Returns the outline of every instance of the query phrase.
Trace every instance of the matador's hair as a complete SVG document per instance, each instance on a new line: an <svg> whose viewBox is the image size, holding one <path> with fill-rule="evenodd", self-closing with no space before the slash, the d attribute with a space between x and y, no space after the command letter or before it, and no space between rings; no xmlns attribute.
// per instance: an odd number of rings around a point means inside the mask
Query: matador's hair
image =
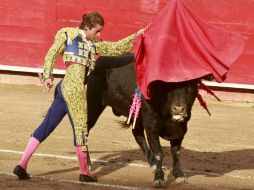
<svg viewBox="0 0 254 190"><path fill-rule="evenodd" d="M89 12L91 13L84 14L83 17L82 21L79 27L80 29L84 29L86 25L88 28L89 26L89 30L90 29L96 26L96 24L99 24L100 26L104 26L104 19L100 13L96 12Z"/></svg>

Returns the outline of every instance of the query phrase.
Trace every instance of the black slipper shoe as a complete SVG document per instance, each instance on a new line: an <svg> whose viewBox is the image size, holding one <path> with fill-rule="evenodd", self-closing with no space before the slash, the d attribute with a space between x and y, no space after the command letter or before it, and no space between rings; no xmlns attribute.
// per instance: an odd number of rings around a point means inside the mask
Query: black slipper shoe
<svg viewBox="0 0 254 190"><path fill-rule="evenodd" d="M29 180L30 178L29 174L25 171L27 170L25 170L19 165L18 165L14 168L13 173L19 177L19 179L25 180Z"/></svg>
<svg viewBox="0 0 254 190"><path fill-rule="evenodd" d="M81 182L93 182L91 183L96 182L97 182L97 179L94 177L81 174L80 173L79 180Z"/></svg>

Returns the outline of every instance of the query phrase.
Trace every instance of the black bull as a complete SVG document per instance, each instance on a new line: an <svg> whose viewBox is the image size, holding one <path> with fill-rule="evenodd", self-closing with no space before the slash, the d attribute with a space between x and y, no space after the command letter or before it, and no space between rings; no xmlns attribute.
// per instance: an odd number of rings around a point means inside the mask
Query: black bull
<svg viewBox="0 0 254 190"><path fill-rule="evenodd" d="M148 163L156 166L155 169L154 186L161 187L165 186L164 173L162 169L162 163L164 154L160 142L159 137L169 140L171 145L171 151L173 158L173 174L175 178L184 177L184 174L181 169L179 161L181 144L185 134L187 131L187 123L191 116L191 110L197 94L198 92L198 81L187 81L189 82L177 83L170 83L156 82L151 85L152 100L147 100L142 97L142 105L139 118L138 119L135 127L132 131L136 141L142 150L147 159ZM120 57L102 57L98 59L96 68L90 75L88 82L88 92L87 96L88 102L88 126L89 130L94 126L98 118L105 108L107 106L111 106L115 115L128 117L129 113L129 109L132 102L133 96L136 86L136 75L132 55L125 55ZM143 131L145 130L147 137L147 142Z"/></svg>

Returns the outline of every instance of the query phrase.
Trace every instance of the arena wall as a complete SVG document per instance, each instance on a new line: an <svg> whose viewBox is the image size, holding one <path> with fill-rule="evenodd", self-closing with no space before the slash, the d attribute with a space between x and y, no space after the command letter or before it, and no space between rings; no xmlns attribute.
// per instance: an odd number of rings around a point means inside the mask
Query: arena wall
<svg viewBox="0 0 254 190"><path fill-rule="evenodd" d="M62 27L71 26L78 26L81 18L84 13L92 11L98 11L105 17L106 23L102 36L102 40L117 40L126 36L149 24L160 10L172 0L85 0L20 0L2 0L0 7L0 53L1 57L0 62L0 82L9 81L23 81L14 79L16 75L25 78L29 75L35 77L43 70L41 68L44 61L45 54L53 41L56 31ZM211 87L222 89L232 89L237 92L242 93L243 89L253 94L254 83L254 1L250 0L214 0L210 1L206 0L184 0L199 17L208 22L215 25L241 34L247 37L245 51L232 66L224 83L220 84L214 83L210 83ZM64 65L60 59L58 59L55 68L56 78L64 74Z"/></svg>

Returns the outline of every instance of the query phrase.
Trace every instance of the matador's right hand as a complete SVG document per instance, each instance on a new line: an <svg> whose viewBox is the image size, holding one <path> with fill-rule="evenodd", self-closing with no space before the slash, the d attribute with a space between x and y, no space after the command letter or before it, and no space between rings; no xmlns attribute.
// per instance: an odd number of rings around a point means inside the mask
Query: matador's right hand
<svg viewBox="0 0 254 190"><path fill-rule="evenodd" d="M52 88L54 84L53 83L53 79L51 78L47 78L49 79L45 79L43 83L45 88L46 88L47 91L50 91Z"/></svg>

